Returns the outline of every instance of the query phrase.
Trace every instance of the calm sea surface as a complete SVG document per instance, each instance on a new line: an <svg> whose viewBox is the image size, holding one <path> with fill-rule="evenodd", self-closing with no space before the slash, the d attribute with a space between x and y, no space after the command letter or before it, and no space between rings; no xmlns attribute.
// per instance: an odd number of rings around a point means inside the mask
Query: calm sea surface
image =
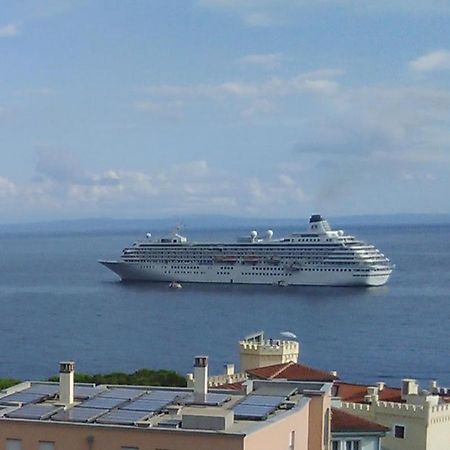
<svg viewBox="0 0 450 450"><path fill-rule="evenodd" d="M185 284L182 290L170 290L166 284L136 283L121 283L115 275L95 262L100 258L116 258L123 248L145 233L139 231L43 235L0 235L0 377L17 377L21 379L42 379L56 373L59 360L75 359L77 370L92 373L114 371L133 371L139 368L172 368L183 374L191 370L192 357L197 354L209 354L212 373L220 373L225 362L238 362L238 341L243 335L265 329L267 337L279 337L280 330L295 332L301 342L301 359L303 363L328 370L337 370L342 379L359 382L373 382L381 378L394 385L404 376L427 380L435 378L443 385L450 385L450 225L434 226L411 226L371 226L345 227L347 231L373 243L398 266L388 284L382 288L264 287L230 285L214 286ZM228 239L243 234L242 230L186 231L193 240Z"/></svg>

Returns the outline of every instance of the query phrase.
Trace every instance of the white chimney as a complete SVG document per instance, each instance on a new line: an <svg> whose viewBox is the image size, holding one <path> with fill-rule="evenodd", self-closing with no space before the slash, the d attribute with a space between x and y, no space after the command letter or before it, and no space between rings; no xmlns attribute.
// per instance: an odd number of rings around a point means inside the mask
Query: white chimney
<svg viewBox="0 0 450 450"><path fill-rule="evenodd" d="M404 396L411 395L417 395L418 393L418 385L416 380L414 379L402 379L402 398L404 398Z"/></svg>
<svg viewBox="0 0 450 450"><path fill-rule="evenodd" d="M433 395L434 394L438 393L438 388L437 381L435 380L431 380L430 383L430 391Z"/></svg>
<svg viewBox="0 0 450 450"><path fill-rule="evenodd" d="M194 395L200 395L204 396L207 394L208 386L208 356L196 356L194 359Z"/></svg>
<svg viewBox="0 0 450 450"><path fill-rule="evenodd" d="M371 403L376 402L379 400L378 387L373 386L369 386L367 389L367 395L365 396L365 400Z"/></svg>
<svg viewBox="0 0 450 450"><path fill-rule="evenodd" d="M378 391L382 391L383 390L385 386L385 382L379 381L376 383L378 390Z"/></svg>
<svg viewBox="0 0 450 450"><path fill-rule="evenodd" d="M235 372L235 368L234 364L230 363L224 365L224 369L225 375L233 375Z"/></svg>
<svg viewBox="0 0 450 450"><path fill-rule="evenodd" d="M60 402L66 406L70 405L74 403L74 361L66 361L60 362L59 379L59 396Z"/></svg>

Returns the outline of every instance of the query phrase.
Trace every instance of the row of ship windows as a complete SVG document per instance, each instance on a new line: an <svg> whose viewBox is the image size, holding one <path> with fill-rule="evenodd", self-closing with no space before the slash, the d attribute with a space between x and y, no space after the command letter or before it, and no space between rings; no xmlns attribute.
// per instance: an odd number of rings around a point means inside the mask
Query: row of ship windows
<svg viewBox="0 0 450 450"><path fill-rule="evenodd" d="M379 251L374 250L343 251L323 252L315 250L303 250L300 252L293 252L281 251L275 256L269 252L263 252L243 253L239 252L233 253L229 252L211 255L212 254L203 254L192 252L173 253L157 252L144 252L140 253L136 252L123 253L125 257L132 257L163 258L168 259L173 258L182 259L180 258L200 259L198 258L204 259L230 257L238 258L239 257L278 258L290 256L298 257L319 255L317 256L342 257L367 256L382 256Z"/></svg>
<svg viewBox="0 0 450 450"><path fill-rule="evenodd" d="M191 248L189 249L183 248L171 250L163 249L129 249L127 248L123 250L128 253L154 253L167 254L190 253L202 253L207 254L216 253L218 254L230 252L237 254L248 254L251 252L267 253L272 254L275 252L298 251L330 251L332 252L342 250L371 250L375 248L372 246L359 246L357 249L355 246L347 247L338 246L334 248L325 247L314 245L316 246L290 246L275 248L254 247L246 249L230 247L229 248L207 249L199 249Z"/></svg>
<svg viewBox="0 0 450 450"><path fill-rule="evenodd" d="M296 270L303 271L330 271L339 272L352 271L352 269L338 268L300 268ZM167 274L205 274L205 272L196 271L188 270L174 270L173 272L169 270L165 270L164 273ZM275 276L280 274L272 272L259 272L258 275L271 275ZM229 275L232 273L228 271L218 271L217 274L220 275ZM255 275L254 271L250 272L241 272L241 275ZM154 266L142 266L142 268L150 269L154 269ZM370 270L368 269L355 269L355 270L367 272ZM252 269L267 270L272 270L265 268L254 268ZM284 269L275 269L278 271L284 271ZM378 271L385 269L376 269Z"/></svg>

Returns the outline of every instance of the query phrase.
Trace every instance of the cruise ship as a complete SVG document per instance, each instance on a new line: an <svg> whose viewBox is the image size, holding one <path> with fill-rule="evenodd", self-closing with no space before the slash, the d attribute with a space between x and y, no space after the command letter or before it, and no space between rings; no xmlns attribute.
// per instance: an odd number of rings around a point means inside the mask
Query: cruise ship
<svg viewBox="0 0 450 450"><path fill-rule="evenodd" d="M393 269L389 259L374 246L348 234L341 230L332 230L327 222L317 213L309 218L309 225L306 231L292 233L286 237L275 239L272 230L268 230L261 238L255 230L233 243L203 242L190 242L176 231L167 237L155 239L148 233L145 239L137 242L123 250L121 257L115 261L100 260L99 262L114 272L124 281L133 280L164 282L263 284L283 286L296 285L331 286L380 286L386 283Z"/></svg>

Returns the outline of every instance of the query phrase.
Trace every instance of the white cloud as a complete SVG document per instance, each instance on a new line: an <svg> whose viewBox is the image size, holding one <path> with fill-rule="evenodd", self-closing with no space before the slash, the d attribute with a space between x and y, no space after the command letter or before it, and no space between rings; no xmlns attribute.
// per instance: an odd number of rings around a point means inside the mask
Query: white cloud
<svg viewBox="0 0 450 450"><path fill-rule="evenodd" d="M320 155L335 155L339 157L347 155L385 159L385 155L396 155L396 159L416 161L419 153L421 160L435 161L437 157L450 159L450 147L448 139L448 126L450 126L450 92L443 90L418 87L391 87L370 86L363 88L347 88L331 98L320 111L319 115L312 115L306 122L302 138L296 147L299 152Z"/></svg>
<svg viewBox="0 0 450 450"><path fill-rule="evenodd" d="M4 25L0 25L0 38L3 37L13 37L19 34L19 30L16 24L11 23Z"/></svg>
<svg viewBox="0 0 450 450"><path fill-rule="evenodd" d="M159 102L154 101L150 100L142 100L136 102L134 106L136 110L144 112L158 118L167 119L175 119L177 120L182 118L183 114L182 110L183 104L181 101Z"/></svg>
<svg viewBox="0 0 450 450"><path fill-rule="evenodd" d="M276 69L280 67L285 58L281 53L271 53L267 54L252 54L241 57L237 62L242 65L255 66L261 67L265 69Z"/></svg>
<svg viewBox="0 0 450 450"><path fill-rule="evenodd" d="M30 88L26 88L15 91L15 94L21 96L47 96L52 94L53 90L48 87L43 86L45 87Z"/></svg>
<svg viewBox="0 0 450 450"><path fill-rule="evenodd" d="M440 14L448 15L450 11L449 0L367 0L363 1L357 0L283 0L283 3L278 0L197 0L200 6L219 12L238 17L246 26L259 27L278 26L292 23L303 11L320 10L328 10L332 7L359 14L369 14L391 12L412 15L422 15L427 14L431 15Z"/></svg>
<svg viewBox="0 0 450 450"><path fill-rule="evenodd" d="M214 213L235 214L237 209L243 213L261 214L272 208L305 202L306 198L302 188L294 178L286 173L275 171L269 176L248 177L211 167L206 160L197 160L174 164L163 169L143 170L119 170L113 167L101 172L88 174L81 166L76 156L57 151L49 152L43 157L41 148L36 166L37 176L31 183L16 184L10 180L0 177L0 207L10 210L19 203L24 211L38 211L41 216L48 213L48 217L63 217L76 211L79 217L96 215L127 214L136 217L152 214L156 216L171 214ZM76 167L74 174L67 170L66 166L69 161ZM60 170L64 176L54 176Z"/></svg>
<svg viewBox="0 0 450 450"><path fill-rule="evenodd" d="M339 89L339 84L331 78L343 73L339 70L328 70L304 73L288 78L273 77L264 81L247 82L236 80L213 84L175 85L154 85L144 88L142 92L155 96L178 98L195 97L202 97L214 99L226 96L245 98L268 97L280 97L295 94L299 94L307 92L313 92L325 94L335 93Z"/></svg>
<svg viewBox="0 0 450 450"><path fill-rule="evenodd" d="M340 86L333 78L342 74L341 70L324 69L326 70L299 74L299 75L288 78L273 77L262 81L251 82L236 80L213 84L175 85L155 85L146 87L142 91L152 98L138 101L134 106L143 111L148 110L152 111L159 110L159 104L176 104L181 108L188 100L193 101L203 99L222 102L227 100L235 105L240 111L242 117L254 117L260 114L266 115L277 110L275 100L305 95L332 96L339 92ZM160 98L169 98L162 103Z"/></svg>
<svg viewBox="0 0 450 450"><path fill-rule="evenodd" d="M439 70L450 70L450 51L444 50L436 50L420 57L414 60L410 61L409 65L412 70L419 72L429 72Z"/></svg>
<svg viewBox="0 0 450 450"><path fill-rule="evenodd" d="M14 182L13 182L7 178L0 176L0 198L3 199L8 199L16 195L17 193L17 188Z"/></svg>

